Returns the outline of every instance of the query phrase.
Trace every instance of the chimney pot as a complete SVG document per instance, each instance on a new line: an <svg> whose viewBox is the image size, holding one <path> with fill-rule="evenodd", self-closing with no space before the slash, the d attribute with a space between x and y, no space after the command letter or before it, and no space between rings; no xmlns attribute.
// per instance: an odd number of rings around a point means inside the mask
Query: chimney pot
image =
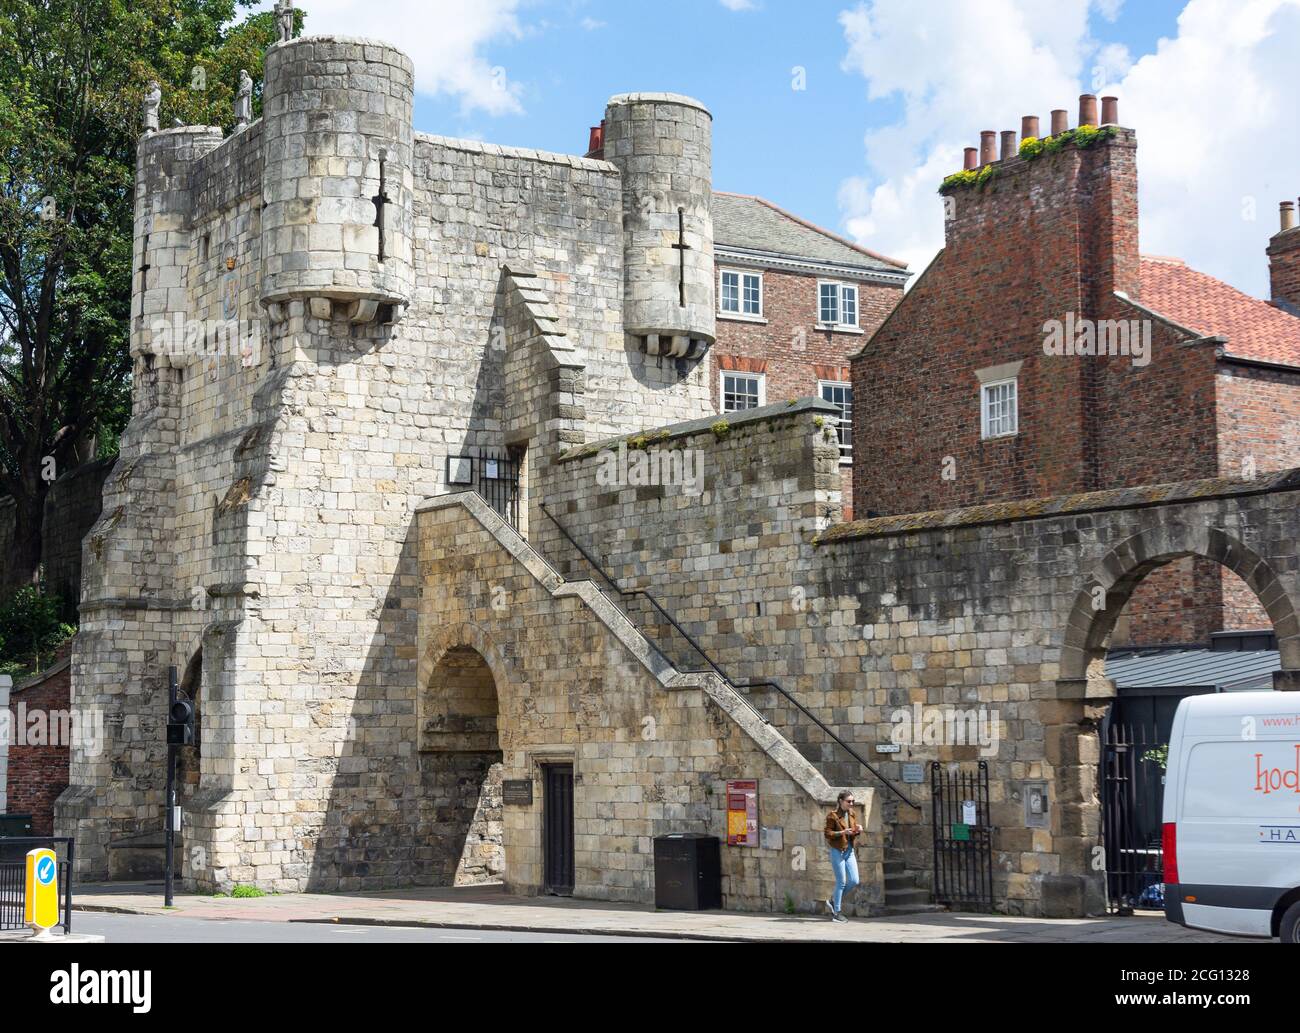
<svg viewBox="0 0 1300 1033"><path fill-rule="evenodd" d="M1024 116L1022 120L1021 139L1036 138L1039 136L1039 118L1036 116Z"/></svg>
<svg viewBox="0 0 1300 1033"><path fill-rule="evenodd" d="M997 131L981 131L980 166L986 165L996 160L997 144Z"/></svg>
<svg viewBox="0 0 1300 1033"><path fill-rule="evenodd" d="M1101 99L1102 109L1101 119L1102 125L1111 126L1119 126L1119 101L1118 97L1112 96L1106 96Z"/></svg>
<svg viewBox="0 0 1300 1033"><path fill-rule="evenodd" d="M1051 112L1051 135L1056 136L1068 130L1068 112L1063 109L1056 109Z"/></svg>
<svg viewBox="0 0 1300 1033"><path fill-rule="evenodd" d="M1098 110L1096 95L1086 94L1079 97L1079 126L1098 126Z"/></svg>
<svg viewBox="0 0 1300 1033"><path fill-rule="evenodd" d="M1296 207L1291 201L1285 201L1280 203L1280 215L1281 231L1286 231L1292 229L1297 225L1296 218Z"/></svg>
<svg viewBox="0 0 1300 1033"><path fill-rule="evenodd" d="M1006 160L1014 157L1017 153L1016 135L1015 131L1002 131L1001 136L1000 160Z"/></svg>
<svg viewBox="0 0 1300 1033"><path fill-rule="evenodd" d="M968 147L964 149L964 170L972 170L977 168L979 163L979 153L977 148L973 147Z"/></svg>

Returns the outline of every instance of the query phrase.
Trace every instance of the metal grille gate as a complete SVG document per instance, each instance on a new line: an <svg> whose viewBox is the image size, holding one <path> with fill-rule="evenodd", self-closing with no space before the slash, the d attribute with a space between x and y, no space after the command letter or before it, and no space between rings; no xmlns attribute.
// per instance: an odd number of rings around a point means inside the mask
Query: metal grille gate
<svg viewBox="0 0 1300 1033"><path fill-rule="evenodd" d="M931 762L931 793L934 846L934 896L935 902L993 911L992 870L992 828L989 804L989 775L987 762L979 761L977 771L958 769L951 772L944 762Z"/></svg>
<svg viewBox="0 0 1300 1033"><path fill-rule="evenodd" d="M520 455L511 450L500 454L485 454L477 460L478 472L478 491L492 508L515 529L519 528L520 479Z"/></svg>
<svg viewBox="0 0 1300 1033"><path fill-rule="evenodd" d="M1103 837L1108 907L1115 913L1126 914L1141 906L1157 909L1163 906L1162 895L1157 888L1163 882L1162 819L1164 768L1162 749L1168 749L1154 729L1144 726L1111 723L1105 732L1101 773L1103 812Z"/></svg>

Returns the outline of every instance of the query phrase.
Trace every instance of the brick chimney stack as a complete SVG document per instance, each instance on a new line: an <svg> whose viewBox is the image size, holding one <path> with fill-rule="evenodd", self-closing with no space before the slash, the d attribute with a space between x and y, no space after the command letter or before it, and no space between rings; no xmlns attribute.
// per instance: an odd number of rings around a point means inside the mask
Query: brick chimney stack
<svg viewBox="0 0 1300 1033"><path fill-rule="evenodd" d="M1300 317L1300 228L1297 224L1297 211L1295 203L1287 200L1280 203L1280 230L1271 240L1267 251L1270 269L1271 299L1274 304Z"/></svg>
<svg viewBox="0 0 1300 1033"><path fill-rule="evenodd" d="M604 154L604 141L606 122L602 119L601 125L590 128L589 146L585 157L590 159L603 160Z"/></svg>
<svg viewBox="0 0 1300 1033"><path fill-rule="evenodd" d="M980 165L983 166L997 160L997 132L992 130L981 131Z"/></svg>
<svg viewBox="0 0 1300 1033"><path fill-rule="evenodd" d="M1040 134L1040 119L1036 116L1024 116L1022 120L1021 137L1022 141L1031 138L1038 138Z"/></svg>

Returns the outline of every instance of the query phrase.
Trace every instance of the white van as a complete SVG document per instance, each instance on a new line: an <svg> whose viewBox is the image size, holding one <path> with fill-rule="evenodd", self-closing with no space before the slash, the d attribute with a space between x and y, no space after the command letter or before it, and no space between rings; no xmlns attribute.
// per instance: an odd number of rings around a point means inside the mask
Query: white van
<svg viewBox="0 0 1300 1033"><path fill-rule="evenodd" d="M1163 805L1163 851L1167 919L1192 928L1241 936L1280 937L1283 942L1300 942L1300 693L1256 691L1193 696L1182 700L1175 715L1170 742Z"/></svg>

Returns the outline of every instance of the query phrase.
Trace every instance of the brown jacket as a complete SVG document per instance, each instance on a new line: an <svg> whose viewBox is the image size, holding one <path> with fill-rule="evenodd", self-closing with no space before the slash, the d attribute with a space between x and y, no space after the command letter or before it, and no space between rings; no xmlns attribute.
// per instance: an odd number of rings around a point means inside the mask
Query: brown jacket
<svg viewBox="0 0 1300 1033"><path fill-rule="evenodd" d="M853 846L856 838L857 834L850 831L854 825L858 823L852 808L842 816L838 809L834 809L827 814L824 833L828 846L843 850Z"/></svg>

